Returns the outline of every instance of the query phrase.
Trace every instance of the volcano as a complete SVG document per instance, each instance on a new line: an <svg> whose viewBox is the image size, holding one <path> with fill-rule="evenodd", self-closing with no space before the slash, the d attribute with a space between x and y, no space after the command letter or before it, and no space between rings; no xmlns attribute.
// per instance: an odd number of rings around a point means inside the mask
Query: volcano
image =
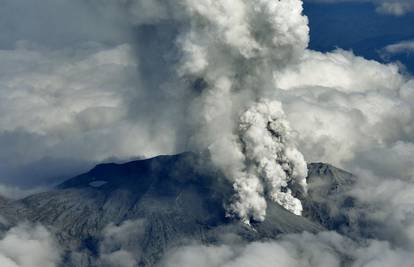
<svg viewBox="0 0 414 267"><path fill-rule="evenodd" d="M268 203L266 219L262 222L256 222L246 225L236 218L227 218L224 206L233 193L233 187L220 171L216 170L206 154L185 153L177 155L157 157L120 164L111 163L98 165L88 172L68 180L49 191L32 195L23 199L15 200L0 199L1 215L6 219L0 222L0 230L4 231L21 221L39 223L47 227L55 236L64 251L64 266L90 267L100 255L99 247L104 229L109 225L119 225L131 221L141 221L139 234L131 231L129 243L139 245L141 266L149 266L155 264L168 249L185 244L189 241L205 244L218 244L225 236L235 236L249 242L276 239L280 234L306 232L314 233L329 229L337 229L350 222L345 217L332 217L328 205L322 199L332 197L355 181L355 177L351 174L327 164L319 163L309 164L309 192L306 196L301 192L296 192L304 204L304 216L296 216L273 201ZM351 208L352 200L344 198L340 204ZM78 259L76 263L70 255L77 251Z"/></svg>

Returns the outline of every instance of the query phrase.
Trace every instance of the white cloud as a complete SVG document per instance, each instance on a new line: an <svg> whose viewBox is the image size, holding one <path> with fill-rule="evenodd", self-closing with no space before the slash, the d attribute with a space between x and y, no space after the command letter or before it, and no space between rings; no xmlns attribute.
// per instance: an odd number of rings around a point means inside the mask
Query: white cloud
<svg viewBox="0 0 414 267"><path fill-rule="evenodd" d="M414 53L414 40L406 40L408 41L404 41L397 43L389 45L388 45L383 49L385 53L390 54L398 54L405 53L409 54Z"/></svg>
<svg viewBox="0 0 414 267"><path fill-rule="evenodd" d="M31 47L19 47L13 50L0 50L0 111L3 115L0 119L0 143L2 147L0 154L2 173L2 178L10 181L18 176L28 175L21 168L44 169L48 157L54 160L84 162L89 165L111 157L126 158L142 155L153 156L162 153L171 153L175 150L174 132L167 129L169 122L168 118L161 118L160 112L147 111L151 116L143 113L131 114L131 101L146 101L145 97L139 95L140 80L133 48L127 44L111 47L91 43L79 48L66 48L57 50L39 49ZM57 169L53 172L43 171L50 176L60 176L64 174ZM146 117L159 115L159 121L145 121ZM153 135L154 131L164 131L167 135ZM75 167L84 164L73 163Z"/></svg>
<svg viewBox="0 0 414 267"><path fill-rule="evenodd" d="M413 11L414 9L414 4L412 1L408 0L392 0L390 1L380 1L377 5L377 12L398 16L401 16Z"/></svg>
<svg viewBox="0 0 414 267"><path fill-rule="evenodd" d="M414 11L414 3L410 0L305 0L303 1L322 3L333 3L348 2L352 2L373 3L376 7L376 11L379 13L390 15L398 16L402 16L410 12Z"/></svg>
<svg viewBox="0 0 414 267"><path fill-rule="evenodd" d="M11 183L36 185L36 181L60 177L62 179L88 169L98 162L110 158L126 159L141 156L146 157L179 151L178 146L182 146L181 135L185 140L183 111L187 97L178 89L165 87L167 68L163 62L166 51L171 52L175 42L166 34L160 34L159 44L145 43L145 38L136 38L150 33L145 26L139 28L140 24L156 23L169 17L170 4L163 1L77 1L45 1L40 4L36 1L5 0L0 11L2 35L0 39L0 111L2 115L0 122L0 164L1 180ZM140 62L140 50L144 50L142 57L151 59ZM163 26L158 26L160 33Z"/></svg>
<svg viewBox="0 0 414 267"><path fill-rule="evenodd" d="M413 248L414 211L410 196L414 191L414 172L412 159L414 143L414 91L413 80L398 73L397 67L393 65L384 65L355 56L351 53L339 50L326 54L308 51L298 65L293 65L280 72L275 72L275 83L282 89L278 92L292 127L296 131L300 149L308 161L323 161L342 167L358 175L359 179L351 194L364 204L357 212L364 223L371 225L370 229L362 229L362 235L370 235L390 241L393 245L398 244L405 248Z"/></svg>
<svg viewBox="0 0 414 267"><path fill-rule="evenodd" d="M46 188L36 187L35 188L23 189L15 186L11 186L5 185L0 184L0 197L4 197L10 199L19 199L33 194L42 192L47 190Z"/></svg>
<svg viewBox="0 0 414 267"><path fill-rule="evenodd" d="M411 266L414 259L411 252L400 248L393 248L386 242L372 240L368 240L360 244L337 234L332 232L323 232L315 235L307 233L283 236L280 240L271 242L255 242L247 244L238 244L214 246L208 246L196 245L179 248L171 251L163 260L159 266L167 267L184 266L209 266L213 267L252 266L268 267L272 266L285 267L325 267L348 266L357 267L386 266L403 266L407 267Z"/></svg>
<svg viewBox="0 0 414 267"><path fill-rule="evenodd" d="M352 169L357 166L361 155L375 149L384 151L383 155L385 162L389 154L385 152L388 147L397 146L400 142L412 144L414 133L413 125L414 117L412 91L413 93L412 81L398 73L398 68L393 65L384 65L355 56L349 52L339 50L331 53L323 54L318 52L308 51L298 65L292 65L280 72L275 72L275 80L276 86L283 89L280 93L288 117L294 130L298 133L299 146L308 161L325 161L340 166ZM401 175L407 172L408 164L401 170ZM394 152L393 157L398 157Z"/></svg>
<svg viewBox="0 0 414 267"><path fill-rule="evenodd" d="M51 234L43 227L39 225L32 226L27 224L20 224L20 225L10 229L0 238L0 265L3 267L36 267L40 266L49 267L57 267L60 261L60 252L58 247Z"/></svg>
<svg viewBox="0 0 414 267"><path fill-rule="evenodd" d="M395 91L405 83L405 78L400 75L398 66L394 65L384 65L378 62L371 60L367 60L361 57L356 56L351 52L340 49L329 53L324 53L308 50L300 60L299 64L288 66L281 71L275 73L275 82L277 87L283 89L287 90L298 87L319 87L336 88L340 91L349 92L366 92L370 90Z"/></svg>

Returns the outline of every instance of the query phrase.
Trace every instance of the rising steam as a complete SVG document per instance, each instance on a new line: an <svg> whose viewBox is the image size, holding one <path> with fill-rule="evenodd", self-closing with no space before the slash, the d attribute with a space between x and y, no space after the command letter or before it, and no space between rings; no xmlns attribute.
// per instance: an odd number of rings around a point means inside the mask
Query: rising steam
<svg viewBox="0 0 414 267"><path fill-rule="evenodd" d="M305 188L307 169L304 159L291 140L291 132L280 104L271 93L274 89L273 71L295 61L304 52L308 42L308 33L307 20L302 14L302 2L298 0L289 0L275 1L271 0L203 1L186 0L181 2L185 11L185 20L188 26L186 32L179 34L178 43L183 53L178 70L179 78L202 82L203 86L201 94L192 102L192 110L196 117L194 125L195 133L192 139L192 145L199 149L208 148L216 165L223 170L232 182L236 193L227 209L229 216L236 216L248 224L251 220L264 221L266 214L266 198L274 201L296 214L300 215L302 210L301 202L293 196L289 187L292 182Z"/></svg>

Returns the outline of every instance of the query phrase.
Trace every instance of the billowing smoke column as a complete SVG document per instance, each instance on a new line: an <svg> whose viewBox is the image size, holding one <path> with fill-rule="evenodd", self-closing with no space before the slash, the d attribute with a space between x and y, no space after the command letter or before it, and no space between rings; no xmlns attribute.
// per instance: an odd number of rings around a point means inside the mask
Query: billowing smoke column
<svg viewBox="0 0 414 267"><path fill-rule="evenodd" d="M120 14L118 19L134 25L135 33L139 35L136 46L142 83L141 98L137 105L129 104L138 108L130 112L135 114L148 113L155 103L171 114L187 114L184 123L175 118L180 116L155 111L152 117L155 124L164 124L162 129L175 127L180 130L176 135L186 140L177 140L186 149L201 150L208 149L214 162L234 184L235 194L225 205L229 216L236 217L247 223L253 220L261 221L266 218L266 200L274 201L296 214L301 214L301 202L291 194L290 185L295 184L305 187L306 167L303 157L295 147L288 124L276 95L274 73L280 73L301 58L308 44L308 33L307 18L302 15L302 2L298 0L121 0L115 1L91 0L92 6L97 7L102 14Z"/></svg>
<svg viewBox="0 0 414 267"><path fill-rule="evenodd" d="M306 17L302 16L302 2L298 0L234 0L230 1L196 0L182 0L188 24L187 31L180 34L177 41L182 51L182 57L177 69L181 79L197 81L202 90L192 103L195 133L192 139L192 146L201 149L208 148L216 165L232 180L236 194L227 206L228 215L238 217L247 224L251 220L264 221L266 214L266 198L274 201L296 214L300 215L302 210L301 202L293 196L289 187L293 182L305 188L307 169L304 159L291 140L291 132L280 104L271 93L274 86L273 71L293 62L303 54L308 42L308 30Z"/></svg>
<svg viewBox="0 0 414 267"><path fill-rule="evenodd" d="M295 182L306 189L306 182L307 168L303 156L295 147L289 138L291 134L288 123L285 119L280 102L261 101L250 108L241 116L238 131L242 149L244 153L246 162L248 162L247 171L251 178L260 182L264 185L270 199L278 203L294 213L300 215L302 210L301 202L292 196L291 191L288 187L290 182ZM237 179L235 185L237 192L243 192L244 181ZM239 211L245 200L241 199L243 201L234 203L232 207L236 213Z"/></svg>
<svg viewBox="0 0 414 267"><path fill-rule="evenodd" d="M245 164L242 169L237 172L231 174L234 181L234 187L237 193L233 201L229 207L230 214L236 214L246 222L250 216L257 220L263 220L265 216L266 205L265 196L281 205L295 214L300 215L302 210L302 206L300 201L292 196L291 191L288 187L290 183L294 182L306 189L306 180L307 168L303 156L289 139L291 134L288 123L285 119L280 103L276 101L267 101L265 100L255 104L241 115L237 131L236 132L239 142L233 149L239 149Z"/></svg>

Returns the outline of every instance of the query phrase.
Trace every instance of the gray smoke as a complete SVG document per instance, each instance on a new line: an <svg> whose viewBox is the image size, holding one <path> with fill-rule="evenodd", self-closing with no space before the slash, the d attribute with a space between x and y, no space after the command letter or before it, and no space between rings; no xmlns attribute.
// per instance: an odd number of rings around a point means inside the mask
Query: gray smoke
<svg viewBox="0 0 414 267"><path fill-rule="evenodd" d="M247 224L251 218L261 221L265 219L266 205L265 190L269 192L269 198L279 203L296 214L301 214L300 201L294 198L289 191L282 193L282 187L287 188L289 183L297 178L300 185L305 186L306 166L302 156L295 148L293 142L286 143L289 138L288 121L284 121L280 103L263 101L258 104L253 104L275 89L272 76L275 69L291 64L304 52L308 41L307 19L302 14L301 1L234 1L230 2L192 1L183 1L189 26L187 31L179 34L178 43L183 54L179 62L178 73L181 79L202 80L204 89L192 102L192 110L195 117L194 134L191 138L190 146L200 149L208 148L216 165L222 169L233 182L236 195L228 210L229 214L238 216Z"/></svg>

